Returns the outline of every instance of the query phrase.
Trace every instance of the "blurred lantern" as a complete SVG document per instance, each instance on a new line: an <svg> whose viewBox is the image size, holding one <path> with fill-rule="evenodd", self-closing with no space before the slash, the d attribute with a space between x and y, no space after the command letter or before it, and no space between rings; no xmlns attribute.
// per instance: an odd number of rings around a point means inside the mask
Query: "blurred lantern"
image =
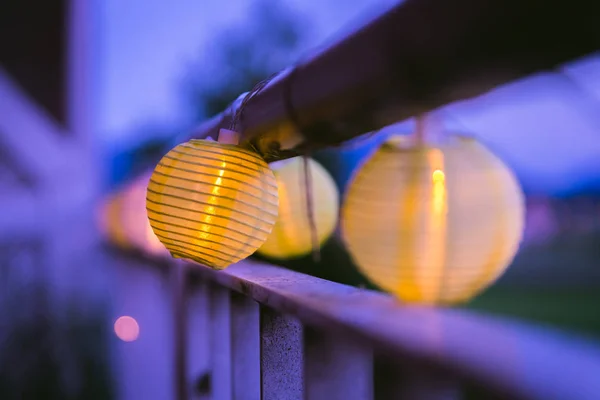
<svg viewBox="0 0 600 400"><path fill-rule="evenodd" d="M121 221L125 230L125 234L128 242L134 247L153 255L157 255L168 254L167 250L154 233L151 227L145 207L146 201L146 190L150 178L150 174L145 174L135 181L123 194L121 217Z"/></svg>
<svg viewBox="0 0 600 400"><path fill-rule="evenodd" d="M215 269L222 269L251 255L265 242L276 221L278 208L278 195L275 177L264 160L256 153L236 145L237 140L222 139L235 132L221 130L218 142L203 140L194 140L177 146L164 156L152 174L147 190L147 211L151 226L157 236L175 258L187 258Z"/></svg>
<svg viewBox="0 0 600 400"><path fill-rule="evenodd" d="M414 138L396 136L388 140L356 174L347 194L342 212L342 235L349 251L364 274L376 284L405 301L423 303L455 303L468 300L497 279L509 265L518 248L524 224L524 202L522 193L514 176L504 164L483 146L474 140L462 137L450 137L438 146L421 144L415 145Z"/></svg>
<svg viewBox="0 0 600 400"><path fill-rule="evenodd" d="M103 205L99 215L99 222L101 230L113 244L121 248L126 249L131 248L131 244L127 240L121 216L121 212L123 200L123 193L118 193L108 198Z"/></svg>
<svg viewBox="0 0 600 400"><path fill-rule="evenodd" d="M279 197L279 215L271 234L257 253L270 257L282 259L304 256L310 253L313 248L313 233L317 236L314 244L320 246L330 237L337 223L339 207L339 194L334 181L327 171L318 162L307 158L311 188L307 188L305 176L304 161L300 156L292 159L278 162L272 164L277 182ZM315 223L313 232L307 202L308 193L311 197L312 217Z"/></svg>
<svg viewBox="0 0 600 400"><path fill-rule="evenodd" d="M132 183L129 187L111 198L106 204L103 218L105 223L104 229L110 240L116 245L125 249L130 249L134 248L153 255L160 255L168 253L165 247L159 240L153 232L148 219L145 207L146 189L149 179L149 174L146 174Z"/></svg>

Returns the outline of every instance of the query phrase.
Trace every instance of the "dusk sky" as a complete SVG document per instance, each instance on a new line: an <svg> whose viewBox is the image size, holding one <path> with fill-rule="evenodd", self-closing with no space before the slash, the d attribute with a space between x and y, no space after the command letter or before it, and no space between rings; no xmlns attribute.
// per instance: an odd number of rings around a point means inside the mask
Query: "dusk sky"
<svg viewBox="0 0 600 400"><path fill-rule="evenodd" d="M139 139L132 136L136 127L149 120L165 124L176 123L183 118L179 92L181 79L187 65L198 57L218 31L244 19L251 1L229 0L225 8L223 2L212 0L167 2L159 0L107 0L101 4L99 74L100 101L98 118L99 134L105 144L113 146ZM570 65L564 74L542 75L508 85L478 99L447 107L444 111L449 127L460 129L479 137L508 162L527 185L537 190L557 192L569 190L594 177L600 181L600 57L596 56ZM317 0L287 0L288 5L305 16L310 24L309 48L318 46L395 2L388 0L337 0L324 2Z"/></svg>

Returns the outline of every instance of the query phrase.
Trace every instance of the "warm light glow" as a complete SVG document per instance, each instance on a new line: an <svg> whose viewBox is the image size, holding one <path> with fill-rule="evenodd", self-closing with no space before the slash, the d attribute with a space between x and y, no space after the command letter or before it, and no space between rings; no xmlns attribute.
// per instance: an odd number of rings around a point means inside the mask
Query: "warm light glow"
<svg viewBox="0 0 600 400"><path fill-rule="evenodd" d="M456 138L439 147L408 147L392 139L373 155L355 175L346 195L342 211L341 231L348 250L361 271L374 283L405 301L423 303L455 303L468 300L492 283L504 272L517 251L524 225L524 204L523 195L515 178L508 168L482 145L473 140Z"/></svg>
<svg viewBox="0 0 600 400"><path fill-rule="evenodd" d="M299 257L309 254L313 247L311 228L306 201L307 200L304 170L304 162L301 156L293 159L287 160L274 167L279 193L279 216L271 234L258 252L264 256L281 259ZM339 208L339 194L333 178L316 160L308 159L312 188L313 217L315 222L318 245L322 245L331 235L337 224Z"/></svg>
<svg viewBox="0 0 600 400"><path fill-rule="evenodd" d="M145 206L146 200L146 188L151 175L145 174L137 179L122 195L123 201L119 213L119 222L124 232L126 240L130 246L157 256L168 254L167 250L163 244L157 238L152 229L149 222Z"/></svg>
<svg viewBox="0 0 600 400"><path fill-rule="evenodd" d="M132 246L126 234L122 214L124 195L122 192L107 199L104 205L102 212L103 226L105 230L105 233L113 244L121 248L127 249L132 247Z"/></svg>
<svg viewBox="0 0 600 400"><path fill-rule="evenodd" d="M238 146L203 140L193 140L176 147L163 157L154 171L148 185L146 207L151 226L159 240L167 247L173 257L190 259L215 269L222 269L251 255L262 245L271 231L277 217L278 205L277 185L273 173L265 162L258 154Z"/></svg>
<svg viewBox="0 0 600 400"><path fill-rule="evenodd" d="M114 330L117 337L123 341L127 342L131 342L137 340L139 336L139 326L137 322L133 317L127 316L122 316L118 318L114 324Z"/></svg>
<svg viewBox="0 0 600 400"><path fill-rule="evenodd" d="M444 183L445 179L445 175L443 171L439 169L437 169L433 172L432 177L432 179L434 183Z"/></svg>

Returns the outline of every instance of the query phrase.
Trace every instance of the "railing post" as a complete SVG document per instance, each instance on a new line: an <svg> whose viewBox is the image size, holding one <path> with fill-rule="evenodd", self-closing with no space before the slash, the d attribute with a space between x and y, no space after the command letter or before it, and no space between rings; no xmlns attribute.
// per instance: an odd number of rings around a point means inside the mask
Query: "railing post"
<svg viewBox="0 0 600 400"><path fill-rule="evenodd" d="M333 400L368 400L373 398L373 362L372 351L368 346L361 344L349 337L337 335L329 332L319 331L306 327L304 336L305 362L304 370L305 384L305 399L310 400L320 400L324 399Z"/></svg>
<svg viewBox="0 0 600 400"><path fill-rule="evenodd" d="M280 314L269 308L261 307L261 354L262 400L303 400L303 329L301 323L292 316Z"/></svg>
<svg viewBox="0 0 600 400"><path fill-rule="evenodd" d="M231 338L233 393L233 400L255 400L260 398L260 324L259 305L253 299L235 292L231 292Z"/></svg>
<svg viewBox="0 0 600 400"><path fill-rule="evenodd" d="M210 345L211 374L210 385L211 398L215 400L232 400L231 345L230 291L216 284L211 284L210 289Z"/></svg>
<svg viewBox="0 0 600 400"><path fill-rule="evenodd" d="M171 267L172 291L173 295L174 325L174 359L175 371L174 375L175 397L178 400L188 400L187 370L187 316L186 299L187 267L185 263L181 262L175 262Z"/></svg>
<svg viewBox="0 0 600 400"><path fill-rule="evenodd" d="M211 334L210 303L210 285L208 281L202 280L192 283L193 290L188 291L187 299L188 303L188 321L187 325L188 331L187 339L189 356L187 361L188 369L188 377L187 381L191 394L190 398L195 399L205 399L209 398L211 386L211 355L210 338Z"/></svg>

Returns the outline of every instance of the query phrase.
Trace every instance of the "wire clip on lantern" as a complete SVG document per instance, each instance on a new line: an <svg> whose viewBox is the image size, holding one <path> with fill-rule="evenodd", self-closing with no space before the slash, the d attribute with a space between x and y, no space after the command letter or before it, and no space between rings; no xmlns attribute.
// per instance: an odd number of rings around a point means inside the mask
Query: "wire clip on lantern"
<svg viewBox="0 0 600 400"><path fill-rule="evenodd" d="M329 174L319 163L310 158L297 157L271 164L277 180L279 196L279 216L271 234L259 250L258 253L271 258L286 259L304 256L309 254L315 245L319 247L330 237L338 221L339 203L339 194L333 178ZM315 226L311 226L309 214L308 199L306 193L312 197L312 209ZM306 182L303 162L307 162L310 176L310 183ZM316 240L314 243L312 235L316 233ZM307 186L311 185L310 191Z"/></svg>
<svg viewBox="0 0 600 400"><path fill-rule="evenodd" d="M511 171L495 156L475 140L456 136L447 138L446 143L435 146L414 142L414 138L395 136L384 144L356 173L350 186L342 210L341 230L344 242L362 272L376 284L404 301L431 304L449 304L467 301L497 279L509 265L518 249L524 224L524 202L521 190Z"/></svg>
<svg viewBox="0 0 600 400"><path fill-rule="evenodd" d="M266 163L258 154L238 146L239 134L233 131L220 129L218 142L206 140L193 140L177 146L165 155L155 169L148 184L146 204L149 220L155 234L175 258L186 258L216 269L222 269L251 255L265 242L275 223L278 211L278 194L276 180L273 173Z"/></svg>

